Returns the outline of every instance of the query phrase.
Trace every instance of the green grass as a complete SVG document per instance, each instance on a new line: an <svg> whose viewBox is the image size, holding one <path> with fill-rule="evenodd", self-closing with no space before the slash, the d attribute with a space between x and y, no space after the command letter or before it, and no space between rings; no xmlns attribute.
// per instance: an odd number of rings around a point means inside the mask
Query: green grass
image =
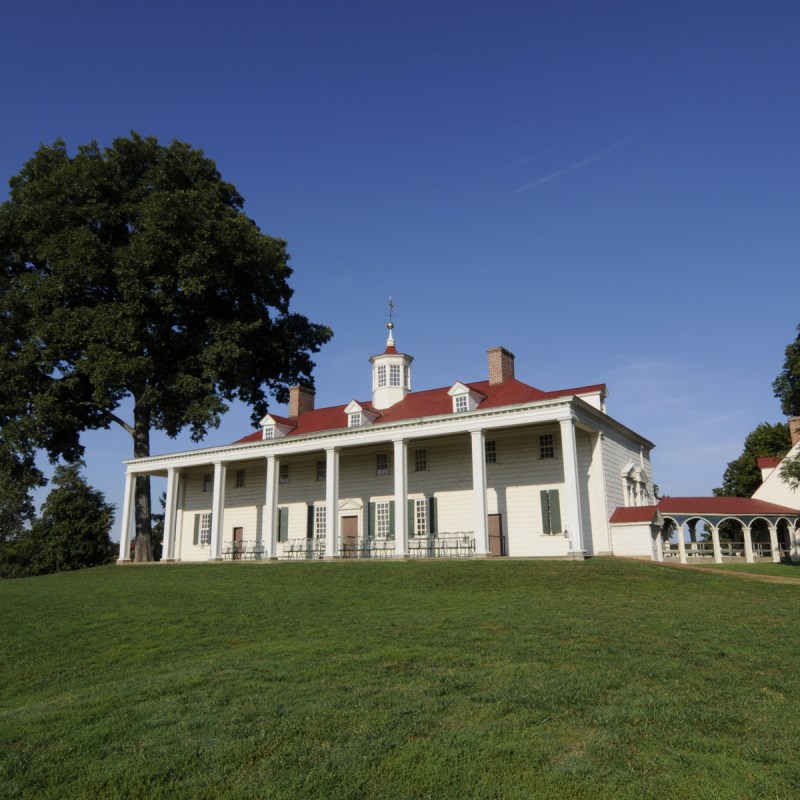
<svg viewBox="0 0 800 800"><path fill-rule="evenodd" d="M120 566L0 583L0 796L4 798L458 798L793 798L800 795L800 682L796 681L798 586L736 580L728 575L599 558L585 563L513 561Z"/></svg>

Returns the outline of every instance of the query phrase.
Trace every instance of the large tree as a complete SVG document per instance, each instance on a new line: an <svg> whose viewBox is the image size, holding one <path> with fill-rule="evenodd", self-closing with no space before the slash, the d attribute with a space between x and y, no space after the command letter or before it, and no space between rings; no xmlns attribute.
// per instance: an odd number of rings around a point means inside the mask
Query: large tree
<svg viewBox="0 0 800 800"><path fill-rule="evenodd" d="M285 242L265 235L243 211L243 199L202 152L178 140L165 147L154 138L133 133L102 150L94 141L70 155L63 140L41 147L10 182L10 198L0 206L0 316L0 408L6 409L4 420L32 419L36 445L70 461L82 456L81 431L119 425L132 436L134 457L150 455L150 430L159 429L173 437L187 427L197 442L217 423L231 400L238 398L252 407L254 421L265 414L269 395L285 402L289 385L296 382L311 383L312 356L331 336L330 330L290 311L290 272ZM136 560L151 560L149 479L139 478L136 485ZM128 398L132 401L132 417L124 419L119 405Z"/></svg>
<svg viewBox="0 0 800 800"><path fill-rule="evenodd" d="M714 495L721 496L750 497L762 483L761 473L757 463L759 458L770 456L783 456L789 450L791 445L787 423L761 423L746 437L742 455L728 464L724 474L722 487L713 490Z"/></svg>
<svg viewBox="0 0 800 800"><path fill-rule="evenodd" d="M798 334L794 341L787 345L785 352L785 359L783 369L773 383L773 389L776 397L780 399L783 412L789 417L800 416L800 325L797 326ZM800 455L785 460L781 468L781 477L795 488L800 488Z"/></svg>

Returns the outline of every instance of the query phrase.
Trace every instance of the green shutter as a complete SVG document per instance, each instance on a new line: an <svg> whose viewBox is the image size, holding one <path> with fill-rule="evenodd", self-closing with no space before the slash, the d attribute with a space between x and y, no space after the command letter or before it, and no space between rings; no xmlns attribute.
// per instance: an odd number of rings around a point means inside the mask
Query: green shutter
<svg viewBox="0 0 800 800"><path fill-rule="evenodd" d="M395 540L395 501L389 501L389 533L387 538L390 540Z"/></svg>
<svg viewBox="0 0 800 800"><path fill-rule="evenodd" d="M194 521L193 542L194 546L199 544L199 536L200 522L201 514L195 514Z"/></svg>
<svg viewBox="0 0 800 800"><path fill-rule="evenodd" d="M562 533L559 494L558 490L550 490L549 495L551 530L552 533Z"/></svg>
<svg viewBox="0 0 800 800"><path fill-rule="evenodd" d="M415 502L412 498L407 501L407 532L409 537L414 536L416 532L415 521Z"/></svg>
<svg viewBox="0 0 800 800"><path fill-rule="evenodd" d="M429 500L428 517L429 533L434 534L438 532L437 507L436 497L431 496Z"/></svg>
<svg viewBox="0 0 800 800"><path fill-rule="evenodd" d="M544 534L551 534L551 528L549 494L548 490L541 490L540 493L541 511L542 517L542 529Z"/></svg>
<svg viewBox="0 0 800 800"><path fill-rule="evenodd" d="M307 507L307 539L312 539L314 535L314 519L315 513L313 503Z"/></svg>
<svg viewBox="0 0 800 800"><path fill-rule="evenodd" d="M370 502L368 505L368 524L367 537L369 538L374 536L376 528L376 511L374 502Z"/></svg>
<svg viewBox="0 0 800 800"><path fill-rule="evenodd" d="M286 542L288 539L288 508L278 508L278 542Z"/></svg>

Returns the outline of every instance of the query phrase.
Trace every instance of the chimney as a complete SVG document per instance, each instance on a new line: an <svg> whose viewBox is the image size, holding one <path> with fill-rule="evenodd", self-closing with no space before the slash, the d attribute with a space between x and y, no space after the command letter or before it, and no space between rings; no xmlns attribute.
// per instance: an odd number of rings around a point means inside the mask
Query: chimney
<svg viewBox="0 0 800 800"><path fill-rule="evenodd" d="M507 379L514 378L514 355L509 351L502 347L496 347L487 351L488 356L489 374L489 385L499 385L505 382Z"/></svg>
<svg viewBox="0 0 800 800"><path fill-rule="evenodd" d="M313 389L304 386L296 385L290 387L289 418L296 418L305 412L314 410L315 393Z"/></svg>
<svg viewBox="0 0 800 800"><path fill-rule="evenodd" d="M788 419L788 423L792 446L795 446L800 440L800 417L793 417Z"/></svg>

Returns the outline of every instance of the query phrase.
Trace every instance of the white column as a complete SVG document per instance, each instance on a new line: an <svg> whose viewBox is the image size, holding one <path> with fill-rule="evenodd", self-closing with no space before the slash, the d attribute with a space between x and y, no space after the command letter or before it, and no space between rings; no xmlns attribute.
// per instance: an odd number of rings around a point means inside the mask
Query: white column
<svg viewBox="0 0 800 800"><path fill-rule="evenodd" d="M752 539L752 532L749 524L743 524L743 533L745 553L745 559L746 563L754 563L754 557Z"/></svg>
<svg viewBox="0 0 800 800"><path fill-rule="evenodd" d="M393 440L393 454L395 509L395 556L406 557L408 553L407 484L407 443L401 439Z"/></svg>
<svg viewBox="0 0 800 800"><path fill-rule="evenodd" d="M335 558L338 554L338 498L339 476L339 448L330 447L326 449L326 535L325 558Z"/></svg>
<svg viewBox="0 0 800 800"><path fill-rule="evenodd" d="M120 545L118 562L127 562L131 561L130 554L131 528L131 513L134 497L136 476L131 473L126 473L126 477L121 522Z"/></svg>
<svg viewBox="0 0 800 800"><path fill-rule="evenodd" d="M655 561L660 562L664 561L664 554L663 550L664 546L664 542L661 529L660 528L654 531L651 528L651 533L653 533L655 548Z"/></svg>
<svg viewBox="0 0 800 800"><path fill-rule="evenodd" d="M278 513L278 490L279 460L273 454L266 458L266 488L262 522L261 541L264 549L263 558L268 559L276 558L277 553Z"/></svg>
<svg viewBox="0 0 800 800"><path fill-rule="evenodd" d="M212 506L212 518L209 560L221 560L224 525L225 491L226 464L222 462L214 462L214 476Z"/></svg>
<svg viewBox="0 0 800 800"><path fill-rule="evenodd" d="M687 564L687 560L686 547L684 537L683 525L678 525L677 520L676 523L679 552L679 559L681 564Z"/></svg>
<svg viewBox="0 0 800 800"><path fill-rule="evenodd" d="M780 562L780 556L776 526L772 523L768 522L772 560L775 564Z"/></svg>
<svg viewBox="0 0 800 800"><path fill-rule="evenodd" d="M577 452L575 440L575 432L574 421L570 419L560 421L565 484L567 517L566 524L569 531L570 545L570 550L581 555L584 550L582 536L582 524L578 478Z"/></svg>
<svg viewBox="0 0 800 800"><path fill-rule="evenodd" d="M180 474L174 466L168 469L164 528L162 550L162 561L175 561L175 541L177 514L177 503Z"/></svg>
<svg viewBox="0 0 800 800"><path fill-rule="evenodd" d="M475 554L484 556L489 553L487 507L486 496L485 445L484 431L480 430L470 431L471 439L474 514Z"/></svg>
<svg viewBox="0 0 800 800"><path fill-rule="evenodd" d="M718 528L712 524L711 528L712 540L714 555L714 563L722 563L722 555Z"/></svg>

